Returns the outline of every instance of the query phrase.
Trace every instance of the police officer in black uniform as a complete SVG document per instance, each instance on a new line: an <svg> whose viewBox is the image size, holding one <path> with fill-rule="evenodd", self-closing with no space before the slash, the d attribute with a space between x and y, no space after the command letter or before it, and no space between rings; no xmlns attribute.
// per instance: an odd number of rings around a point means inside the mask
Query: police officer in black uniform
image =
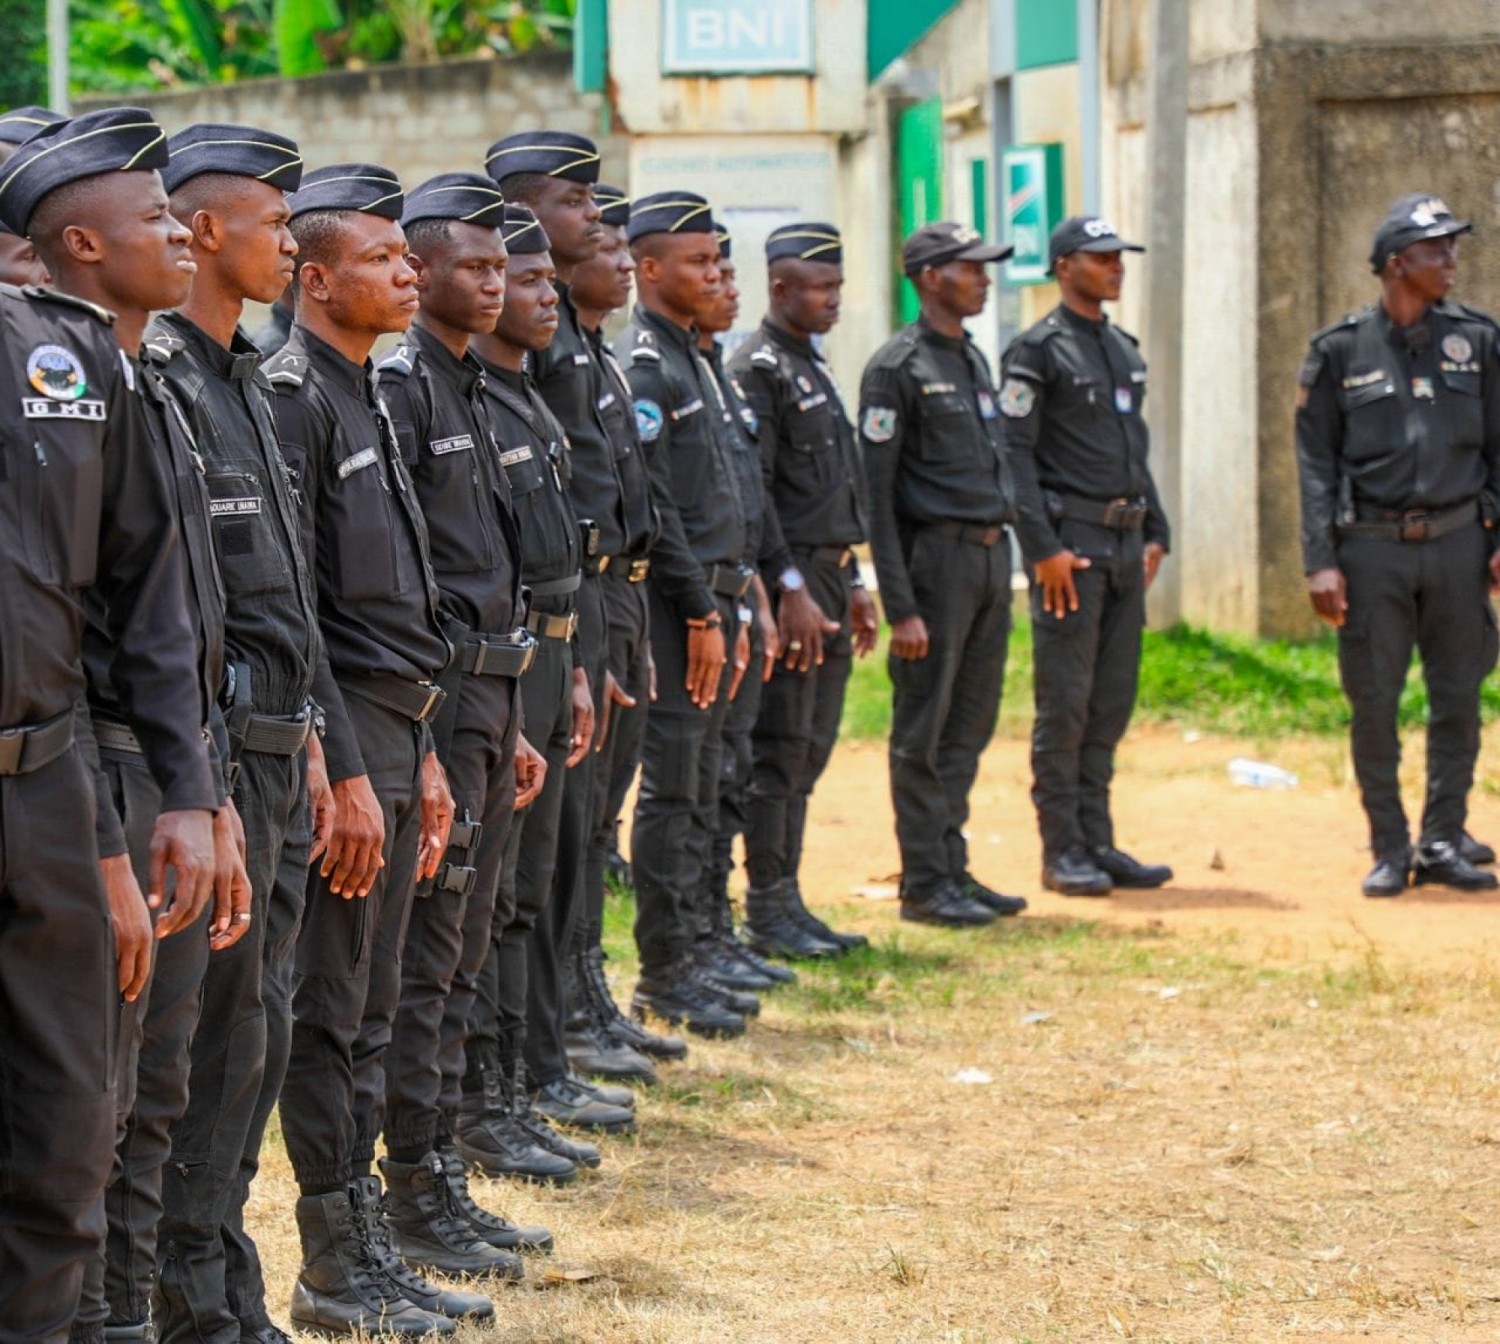
<svg viewBox="0 0 1500 1344"><path fill-rule="evenodd" d="M592 829L585 866L585 906L573 962L573 997L567 1049L581 1072L628 1078L618 1047L666 1061L684 1058L688 1048L679 1036L658 1035L619 1010L606 975L602 936L606 874L631 886L630 868L618 850L621 811L640 764L652 679L646 582L658 528L628 381L602 329L607 316L629 305L635 268L627 234L630 203L622 188L596 183L593 196L600 213L601 236L595 257L576 266L566 294L598 369L597 410L608 437L620 483L624 541L622 551L601 569L600 578L608 624L608 678L600 709Z"/></svg>
<svg viewBox="0 0 1500 1344"><path fill-rule="evenodd" d="M1043 840L1043 885L1069 896L1106 896L1114 886L1152 889L1172 879L1170 867L1141 863L1115 846L1109 802L1115 749L1129 722L1136 695L1145 595L1170 544L1169 529L1147 461L1149 434L1142 412L1147 372L1134 338L1108 322L1101 305L1118 298L1124 273L1122 252L1144 250L1121 239L1107 220L1079 216L1063 221L1050 236L1050 260L1063 302L1018 339L1006 353L1000 405L1017 489L1017 533L1035 579L1031 586L1036 708L1032 747L1033 795Z"/></svg>
<svg viewBox="0 0 1500 1344"><path fill-rule="evenodd" d="M176 521L177 503L132 390L136 374L121 349L136 349L152 306L183 281L181 249L156 170L165 160L165 135L146 112L134 108L103 111L48 127L45 142L0 169L0 219L17 236L31 236L61 271L83 243L131 302L119 319L85 299L37 288L1 292L12 385L3 413L11 428L0 462L0 635L7 653L0 683L0 804L4 813L4 899L10 913L0 945L5 983L26 987L0 1014L6 1055L0 1093L7 1137L0 1165L0 1339L63 1341L76 1314L86 1266L100 1255L105 1231L102 1196L114 1156L117 1115L111 1032L121 998L138 999L152 959L147 907L158 911L157 933L193 926L209 897L215 872L213 814L222 793L221 772L193 706L203 704L201 647L185 603L190 587ZM124 832L82 703L85 603L90 621L114 643L109 675L156 784L146 821L154 851L143 889L132 871Z"/></svg>
<svg viewBox="0 0 1500 1344"><path fill-rule="evenodd" d="M558 282L558 331L549 349L535 354L532 371L538 390L567 433L575 465L568 487L577 518L589 529L582 584L576 597L579 616L578 647L595 706L612 705L617 698L608 669L609 624L600 576L618 563L631 567L642 558L642 516L649 518L649 496L639 461L617 427L624 408L613 402L603 366L581 327L568 290L575 268L596 256L604 230L593 194L599 171L599 150L588 138L565 132L527 131L504 138L490 148L486 166L512 201L532 209L549 239ZM566 1069L562 964L581 925L584 939L597 943L595 928L602 924L602 887L586 876L591 837L596 831L595 757L590 753L569 771L565 780L554 882L558 904L530 943L531 1022L527 1034L528 1067L540 1075L560 1076ZM559 1116L568 1109L560 1097L541 1103ZM553 939L566 933L568 942L554 948ZM628 1041L643 1048L649 1041Z"/></svg>
<svg viewBox="0 0 1500 1344"><path fill-rule="evenodd" d="M729 409L742 449L732 457L746 518L744 565L757 572L738 610L739 630L730 689L731 703L724 722L716 826L711 848L707 883L697 911L694 955L703 977L722 988L753 993L795 981L795 973L759 955L736 936L728 884L733 865L733 842L746 830L746 803L751 761L751 735L761 703L762 689L778 654L776 631L766 590L758 570L764 542L765 496L758 445L761 426L738 378L726 365L720 337L734 330L740 311L740 294L729 232L716 220L715 232L719 247L720 292L717 301L703 310L698 321L698 349L713 374L722 403Z"/></svg>
<svg viewBox="0 0 1500 1344"><path fill-rule="evenodd" d="M1319 617L1338 628L1341 678L1352 709L1351 748L1376 862L1362 885L1366 897L1398 897L1410 880L1471 890L1495 888L1496 876L1475 866L1494 854L1465 835L1466 806L1479 744L1479 689L1498 656L1495 620L1488 593L1500 579L1495 522L1500 513L1500 335L1491 317L1451 298L1460 236L1472 229L1433 194L1418 193L1400 197L1377 228L1370 263L1382 286L1382 299L1314 336L1298 378L1297 443L1301 487L1303 560L1312 604ZM1428 786L1415 853L1399 789L1398 703L1414 647L1420 652L1430 703L1427 743Z"/></svg>
<svg viewBox="0 0 1500 1344"><path fill-rule="evenodd" d="M763 573L775 596L781 655L764 692L752 739L753 763L748 793L746 926L751 945L764 954L794 957L829 957L866 943L862 935L837 933L805 907L797 878L810 795L835 746L852 657L873 650L878 620L852 548L866 538L863 472L842 395L813 338L826 335L838 320L843 280L841 235L832 224L804 221L773 230L765 245L770 279L769 310L755 335L740 346L731 362L759 421L766 507Z"/></svg>
<svg viewBox="0 0 1500 1344"><path fill-rule="evenodd" d="M30 284L46 285L50 278L38 257L33 243L0 223L0 282L22 286ZM31 106L11 110L0 116L0 165L14 153L16 148L39 129L63 120L60 114L45 108Z"/></svg>
<svg viewBox="0 0 1500 1344"><path fill-rule="evenodd" d="M194 126L170 140L163 179L176 218L187 228L198 274L186 303L150 324L141 353L145 384L165 387L172 410L162 423L184 447L180 481L190 481L204 568L216 566L223 593L223 667L212 679L225 731L227 776L243 829L249 899L248 935L231 948L168 942L157 958L136 1079L136 1102L120 1144L121 1173L110 1192L107 1292L110 1338L133 1338L151 1328L157 1341L177 1338L184 1329L229 1337L269 1328L255 1246L243 1229L242 1211L290 1044L290 956L300 919L308 860L305 750L314 722L309 696L318 648L317 605L297 533L296 511L274 431L267 383L254 381L259 358L235 327L246 298L261 299L289 274L295 247L286 228L267 228L265 216L285 220L285 193L302 178L302 159L291 139L246 126ZM255 1311L228 1302L230 1277L254 1282ZM263 958L282 990L263 992ZM166 1267L154 1308L158 1264Z"/></svg>
<svg viewBox="0 0 1500 1344"><path fill-rule="evenodd" d="M401 186L390 170L370 164L338 164L307 174L291 200L293 233L299 245L297 323L286 346L267 362L284 456L297 478L305 552L314 571L327 658L315 681L315 696L326 718L325 755L336 804L335 828L321 863L310 871L306 911L298 943L291 1055L280 1108L287 1149L301 1193L295 1209L304 1258L290 1304L293 1325L327 1332L411 1335L454 1332L454 1317L493 1313L487 1298L435 1289L392 1253L383 1217L380 1179L371 1173L383 1085L383 1059L399 997L399 949L417 880L435 877L446 851L453 804L434 748L431 721L445 698L436 681L454 652L444 634L424 521L386 409L375 393L368 353L379 334L405 330L417 307L414 273L405 261Z"/></svg>
<svg viewBox="0 0 1500 1344"><path fill-rule="evenodd" d="M963 829L968 817L968 795L997 717L1010 627L1010 551L1006 526L1014 517L1014 490L1004 453L996 395L985 359L964 330L963 320L982 312L990 283L983 266L1007 257L1012 249L985 243L975 231L951 222L919 227L903 244L902 263L921 300L921 316L875 353L865 368L861 390L860 430L869 490L872 547L886 619L891 627L889 670L895 688L889 765L902 865L901 917L954 927L981 925L1024 908L1024 900L992 892L970 873Z"/></svg>
<svg viewBox="0 0 1500 1344"><path fill-rule="evenodd" d="M390 410L425 519L449 637L460 652L443 679L449 696L433 726L437 750L450 779L457 819L445 864L415 902L404 945L375 952L402 958L402 992L386 1062L386 1157L380 1162L390 1201L393 1246L413 1264L451 1275L490 1273L519 1278L521 1231L506 1223L489 1229L467 1192L454 1131L469 1021L494 919L494 902L517 790L518 680L532 664L537 644L523 624L521 541L485 409L486 372L470 349L473 337L493 327L505 297L504 198L489 177L455 171L429 179L407 196L402 219L422 307L403 341L378 365L377 388ZM544 1229L534 1243L551 1243Z"/></svg>
<svg viewBox="0 0 1500 1344"><path fill-rule="evenodd" d="M622 339L637 424L644 445L661 526L648 585L652 650L657 675L657 698L650 706L632 843L641 975L631 1006L637 1016L654 1015L704 1035L741 1035L751 1002L730 998L704 979L691 957L695 913L705 889L717 809L720 757L740 602L749 591L754 572L744 565L746 517L737 482L735 455L745 450L708 364L697 349L696 319L718 299L718 248L708 202L690 191L670 191L635 200L628 233L637 266L638 302Z"/></svg>

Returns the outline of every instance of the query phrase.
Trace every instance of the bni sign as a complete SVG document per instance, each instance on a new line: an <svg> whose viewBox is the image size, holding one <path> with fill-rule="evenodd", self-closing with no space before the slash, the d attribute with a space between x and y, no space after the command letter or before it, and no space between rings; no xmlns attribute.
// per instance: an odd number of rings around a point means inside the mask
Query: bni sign
<svg viewBox="0 0 1500 1344"><path fill-rule="evenodd" d="M1039 284L1048 281L1050 233L1062 219L1063 197L1063 161L1061 144L1053 143L1007 147L1002 154L1001 186L1004 223L1003 237L1015 250L1007 265L1006 278L1011 285Z"/></svg>
<svg viewBox="0 0 1500 1344"><path fill-rule="evenodd" d="M809 73L813 72L812 9L813 0L662 0L662 73L725 75L772 73Z"/></svg>

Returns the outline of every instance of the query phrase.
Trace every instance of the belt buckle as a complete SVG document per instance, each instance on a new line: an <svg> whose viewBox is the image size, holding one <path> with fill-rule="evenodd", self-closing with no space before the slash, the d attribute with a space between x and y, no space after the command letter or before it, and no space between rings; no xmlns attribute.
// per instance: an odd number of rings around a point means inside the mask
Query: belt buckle
<svg viewBox="0 0 1500 1344"><path fill-rule="evenodd" d="M1121 525L1122 516L1126 514L1130 507L1130 501L1123 496L1109 501L1104 505L1102 524L1107 527L1117 527Z"/></svg>
<svg viewBox="0 0 1500 1344"><path fill-rule="evenodd" d="M0 776L11 776L18 773L24 755L26 735L25 728L18 727L0 730Z"/></svg>
<svg viewBox="0 0 1500 1344"><path fill-rule="evenodd" d="M420 722L425 722L438 706L444 697L444 693L441 687L432 682L417 682L418 688L427 692L427 699L416 720Z"/></svg>
<svg viewBox="0 0 1500 1344"><path fill-rule="evenodd" d="M579 614L576 609L569 612L565 620L565 632L561 637L566 640L571 640L577 632L579 619Z"/></svg>
<svg viewBox="0 0 1500 1344"><path fill-rule="evenodd" d="M602 574L610 568L612 557L608 555L603 555L598 557L597 566L598 564L597 573Z"/></svg>
<svg viewBox="0 0 1500 1344"><path fill-rule="evenodd" d="M1424 542L1429 539L1431 526L1430 521L1427 517L1415 517L1408 515L1402 518L1400 526L1400 538L1402 542Z"/></svg>
<svg viewBox="0 0 1500 1344"><path fill-rule="evenodd" d="M988 547L996 545L1001 538L1004 529L1000 526L988 526L982 530L982 544Z"/></svg>
<svg viewBox="0 0 1500 1344"><path fill-rule="evenodd" d="M838 568L842 570L846 568L851 564L853 556L852 548L844 547L841 551L837 564Z"/></svg>
<svg viewBox="0 0 1500 1344"><path fill-rule="evenodd" d="M639 557L631 561L627 579L631 583L638 583L642 581L648 576L651 563L649 557Z"/></svg>

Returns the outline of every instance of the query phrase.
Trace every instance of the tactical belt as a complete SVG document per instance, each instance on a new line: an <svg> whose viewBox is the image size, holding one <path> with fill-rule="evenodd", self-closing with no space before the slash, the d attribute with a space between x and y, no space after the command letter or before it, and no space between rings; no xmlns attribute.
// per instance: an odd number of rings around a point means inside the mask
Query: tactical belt
<svg viewBox="0 0 1500 1344"><path fill-rule="evenodd" d="M649 575L651 568L651 560L649 556L641 556L630 558L623 556L613 557L608 563L614 567L614 572L628 583L637 584L644 581Z"/></svg>
<svg viewBox="0 0 1500 1344"><path fill-rule="evenodd" d="M737 600L749 590L754 576L754 571L744 566L714 564L710 567L708 576L710 588L715 594Z"/></svg>
<svg viewBox="0 0 1500 1344"><path fill-rule="evenodd" d="M435 717L446 696L442 688L430 681L409 681L393 674L372 674L366 676L341 678L339 682L341 688L371 702L418 723L428 721Z"/></svg>
<svg viewBox="0 0 1500 1344"><path fill-rule="evenodd" d="M74 713L70 710L41 724L0 729L0 776L9 777L29 774L47 765L67 752L74 742Z"/></svg>
<svg viewBox="0 0 1500 1344"><path fill-rule="evenodd" d="M1005 528L1003 524L973 525L954 522L937 522L929 525L932 530L955 539L987 547L991 547L999 543L1005 535Z"/></svg>
<svg viewBox="0 0 1500 1344"><path fill-rule="evenodd" d="M797 553L806 557L816 564L833 566L843 570L854 562L853 548L846 546L819 546L821 547L797 548Z"/></svg>
<svg viewBox="0 0 1500 1344"><path fill-rule="evenodd" d="M533 611L528 614L525 624L527 629L543 639L567 641L572 638L578 627L578 614L576 610L563 614L556 614Z"/></svg>
<svg viewBox="0 0 1500 1344"><path fill-rule="evenodd" d="M1062 495L1062 518L1128 531L1141 529L1147 515L1147 502L1142 498L1116 498L1106 502L1073 495Z"/></svg>
<svg viewBox="0 0 1500 1344"><path fill-rule="evenodd" d="M1374 539L1414 543L1435 540L1475 522L1480 517L1477 502L1472 500L1447 510L1439 511L1415 510L1406 512L1376 509L1362 509L1366 516L1336 526L1338 538Z"/></svg>
<svg viewBox="0 0 1500 1344"><path fill-rule="evenodd" d="M241 750L285 757L294 756L303 748L314 730L314 720L310 707L294 716L251 715Z"/></svg>
<svg viewBox="0 0 1500 1344"><path fill-rule="evenodd" d="M524 585L534 597L569 595L578 591L581 587L582 575L579 571L565 578L528 584Z"/></svg>
<svg viewBox="0 0 1500 1344"><path fill-rule="evenodd" d="M517 630L506 636L469 632L456 653L455 664L460 671L472 675L520 677L529 669L536 655L537 644L528 629Z"/></svg>

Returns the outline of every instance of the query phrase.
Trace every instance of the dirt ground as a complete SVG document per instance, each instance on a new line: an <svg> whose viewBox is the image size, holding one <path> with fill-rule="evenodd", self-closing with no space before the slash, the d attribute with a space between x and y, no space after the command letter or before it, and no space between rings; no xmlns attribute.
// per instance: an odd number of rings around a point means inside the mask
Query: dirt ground
<svg viewBox="0 0 1500 1344"><path fill-rule="evenodd" d="M556 1230L560 1250L500 1297L500 1321L469 1339L639 1344L954 1341L1481 1341L1500 1340L1499 1125L1500 898L1422 889L1393 902L1364 901L1357 888L1369 861L1341 742L1254 744L1137 729L1122 754L1116 809L1121 845L1178 870L1171 888L1094 902L1041 893L1024 742L996 742L974 794L973 869L990 883L1030 898L1028 915L975 935L899 925L894 900L870 899L896 871L882 747L842 746L814 806L806 889L827 914L872 936L873 949L773 997L745 1041L701 1045L640 1100L638 1135L607 1141L605 1166L562 1192L475 1181L481 1199ZM288 1171L275 1149L250 1209L280 1312L296 1266ZM1267 756L1302 776L1293 792L1240 790L1225 775L1233 755ZM1475 790L1474 833L1500 841L1500 802L1486 784ZM622 957L612 964L622 990L632 969Z"/></svg>

